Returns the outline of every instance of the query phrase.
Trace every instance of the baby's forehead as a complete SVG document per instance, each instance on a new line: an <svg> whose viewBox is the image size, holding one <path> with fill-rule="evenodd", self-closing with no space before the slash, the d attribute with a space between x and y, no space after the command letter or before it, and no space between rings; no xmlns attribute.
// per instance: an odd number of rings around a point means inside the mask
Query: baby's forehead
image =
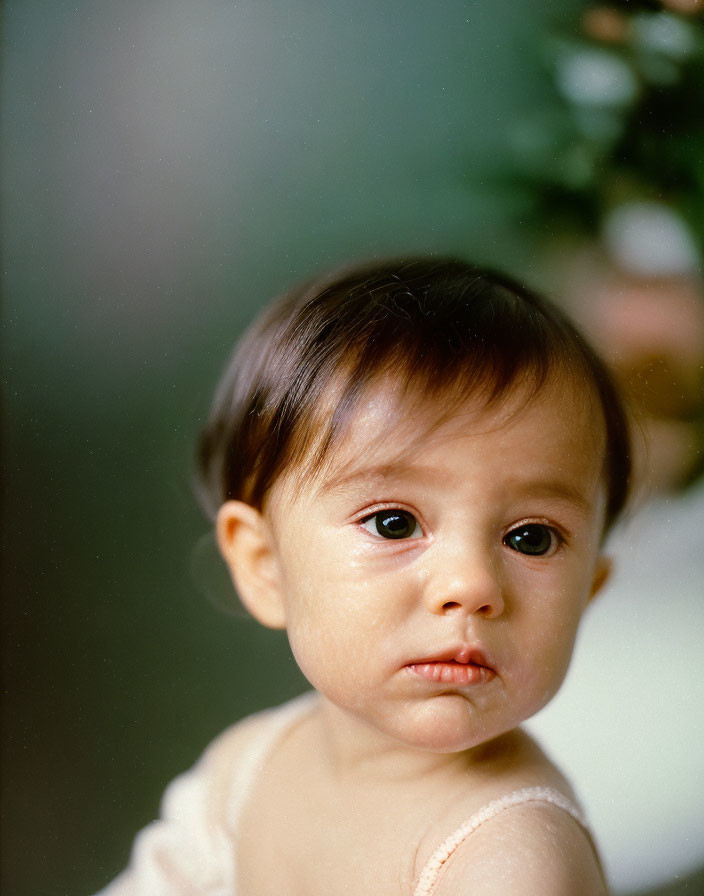
<svg viewBox="0 0 704 896"><path fill-rule="evenodd" d="M370 389L359 401L323 457L307 472L326 490L363 472L382 478L407 469L427 457L440 457L459 440L483 437L483 444L498 451L519 439L526 458L563 463L562 453L590 453L602 466L605 450L605 426L592 391L583 387L578 390L566 380L544 383L539 389L519 384L496 398L482 392L433 395L405 390L390 383Z"/></svg>

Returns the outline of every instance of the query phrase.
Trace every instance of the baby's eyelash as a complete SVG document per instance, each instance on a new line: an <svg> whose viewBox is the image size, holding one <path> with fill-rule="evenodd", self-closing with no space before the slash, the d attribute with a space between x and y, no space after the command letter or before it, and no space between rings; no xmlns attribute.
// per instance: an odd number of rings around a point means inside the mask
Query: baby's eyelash
<svg viewBox="0 0 704 896"><path fill-rule="evenodd" d="M518 520L510 525L506 531L512 530L518 527L529 525L540 525L552 530L561 541L568 541L571 537L571 532L563 525L547 517L534 516L536 517L528 517Z"/></svg>

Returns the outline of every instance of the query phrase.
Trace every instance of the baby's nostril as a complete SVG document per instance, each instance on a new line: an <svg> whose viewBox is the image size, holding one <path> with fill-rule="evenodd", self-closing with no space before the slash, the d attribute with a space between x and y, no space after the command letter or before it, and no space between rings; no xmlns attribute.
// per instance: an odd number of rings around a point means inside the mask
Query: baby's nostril
<svg viewBox="0 0 704 896"><path fill-rule="evenodd" d="M451 601L444 603L443 608L445 610L450 610L459 609L461 605L457 602Z"/></svg>

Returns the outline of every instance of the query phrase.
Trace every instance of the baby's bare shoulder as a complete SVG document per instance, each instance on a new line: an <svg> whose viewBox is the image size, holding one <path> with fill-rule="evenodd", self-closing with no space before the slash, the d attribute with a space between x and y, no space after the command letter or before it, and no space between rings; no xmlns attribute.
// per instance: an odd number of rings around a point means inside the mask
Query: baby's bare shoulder
<svg viewBox="0 0 704 896"><path fill-rule="evenodd" d="M215 818L227 816L233 800L249 786L254 767L250 767L258 758L263 740L267 738L272 722L272 711L264 711L243 719L232 725L215 738L206 749L197 765L197 772L202 781L205 799L209 806L209 814Z"/></svg>
<svg viewBox="0 0 704 896"><path fill-rule="evenodd" d="M229 765L248 753L271 723L272 710L266 710L247 717L231 725L214 739L207 748L203 756L203 760L209 767L214 769L222 765Z"/></svg>
<svg viewBox="0 0 704 896"><path fill-rule="evenodd" d="M484 823L461 844L447 862L438 892L439 896L495 896L500 893L515 896L605 896L607 890L592 842L587 832L568 812L547 802L533 801L506 809Z"/></svg>

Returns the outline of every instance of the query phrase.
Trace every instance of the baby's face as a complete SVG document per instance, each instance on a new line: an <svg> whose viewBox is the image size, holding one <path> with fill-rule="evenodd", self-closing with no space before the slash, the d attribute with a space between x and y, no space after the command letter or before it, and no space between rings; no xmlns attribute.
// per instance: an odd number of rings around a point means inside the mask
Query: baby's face
<svg viewBox="0 0 704 896"><path fill-rule="evenodd" d="M436 427L432 407L388 423L392 396L377 391L359 412L329 468L301 485L295 474L275 484L266 511L277 561L286 628L294 655L307 679L332 703L405 744L442 752L464 750L508 731L538 711L555 694L565 675L582 611L603 577L599 549L606 500L603 481L604 435L598 412L583 396L578 404L569 385L552 385L521 410L521 400L489 409L473 401Z"/></svg>

